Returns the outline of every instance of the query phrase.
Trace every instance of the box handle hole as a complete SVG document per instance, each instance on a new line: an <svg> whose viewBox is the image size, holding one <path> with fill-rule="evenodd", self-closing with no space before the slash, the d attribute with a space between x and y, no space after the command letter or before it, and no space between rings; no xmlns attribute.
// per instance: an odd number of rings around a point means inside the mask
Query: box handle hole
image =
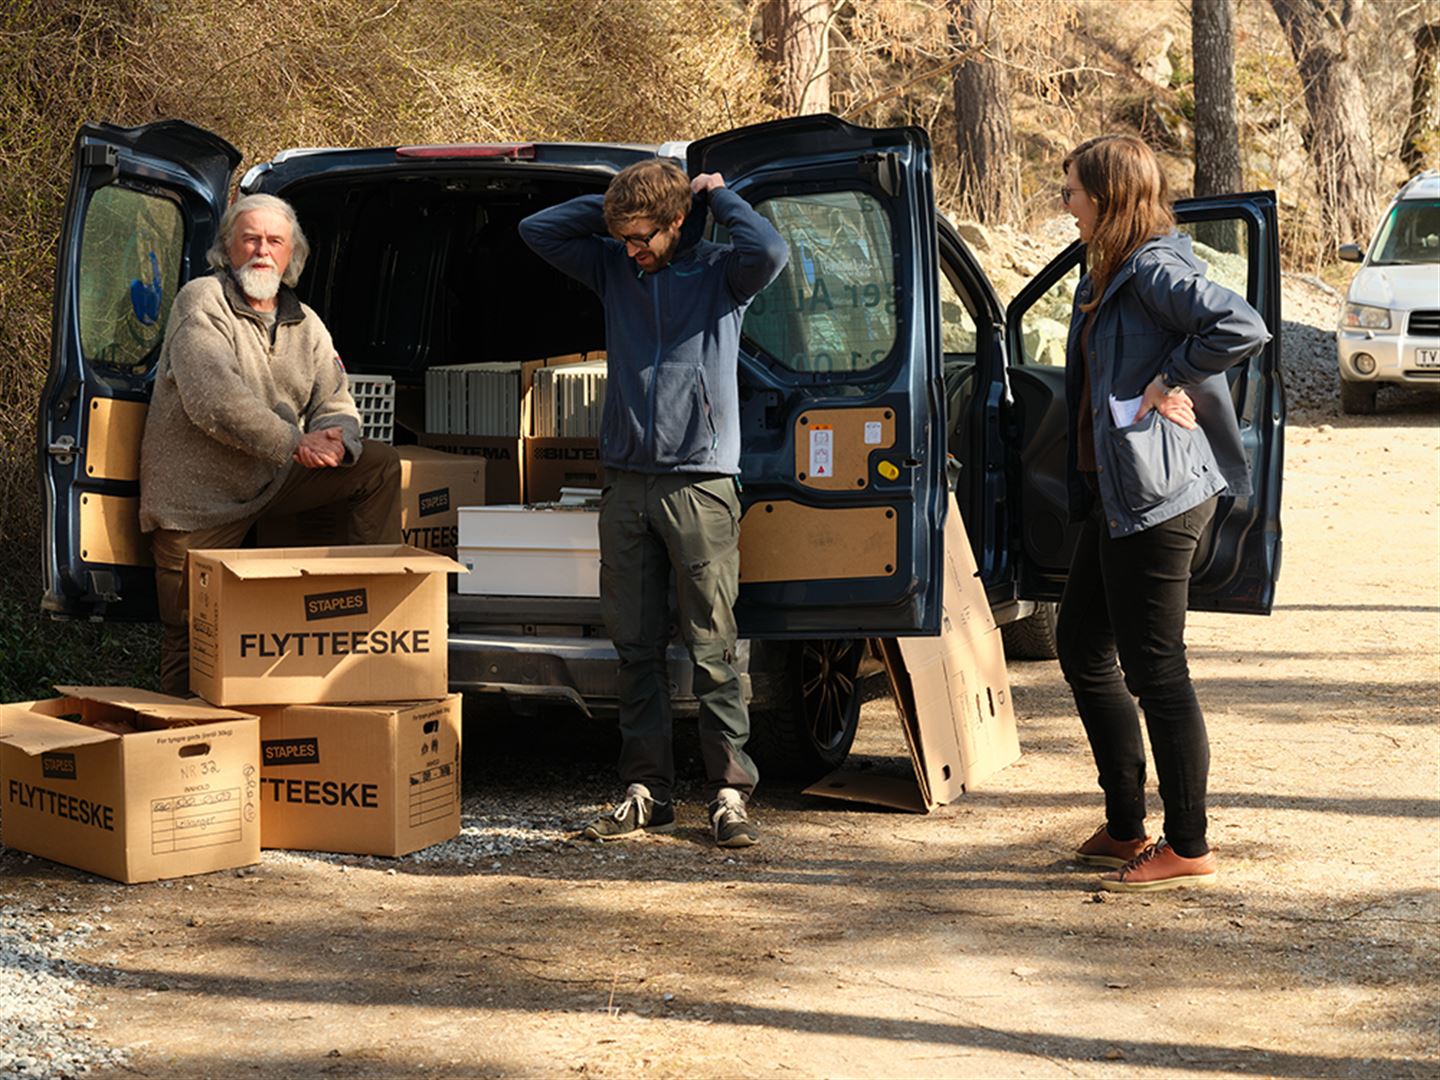
<svg viewBox="0 0 1440 1080"><path fill-rule="evenodd" d="M207 743L183 746L179 751L179 756L183 758L205 756L209 754L212 747Z"/></svg>

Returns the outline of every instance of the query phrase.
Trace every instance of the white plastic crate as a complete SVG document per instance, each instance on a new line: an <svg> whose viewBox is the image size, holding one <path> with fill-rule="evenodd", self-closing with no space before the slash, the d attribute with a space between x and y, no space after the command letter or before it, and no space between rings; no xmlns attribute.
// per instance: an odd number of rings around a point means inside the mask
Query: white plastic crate
<svg viewBox="0 0 1440 1080"><path fill-rule="evenodd" d="M395 385L392 376L347 373L350 392L360 414L363 437L387 443L393 442L395 406Z"/></svg>
<svg viewBox="0 0 1440 1080"><path fill-rule="evenodd" d="M599 597L598 509L540 509L521 506L462 507L459 511L457 559L469 572L458 577L458 591L467 594L571 597Z"/></svg>

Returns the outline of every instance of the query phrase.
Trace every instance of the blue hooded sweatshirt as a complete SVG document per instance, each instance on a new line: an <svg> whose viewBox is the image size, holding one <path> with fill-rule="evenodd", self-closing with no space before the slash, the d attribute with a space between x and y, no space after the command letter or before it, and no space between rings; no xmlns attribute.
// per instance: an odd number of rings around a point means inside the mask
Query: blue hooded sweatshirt
<svg viewBox="0 0 1440 1080"><path fill-rule="evenodd" d="M646 273L626 253L626 245L610 236L603 215L603 195L586 195L533 214L520 222L520 235L535 252L558 269L584 283L601 297L605 312L608 371L601 440L601 461L608 468L648 473L739 474L740 436L737 367L741 324L747 305L784 269L789 247L772 225L739 196L722 187L696 199L685 221L672 262L654 274ZM729 231L730 243L719 244L701 239L707 205L718 223Z"/></svg>

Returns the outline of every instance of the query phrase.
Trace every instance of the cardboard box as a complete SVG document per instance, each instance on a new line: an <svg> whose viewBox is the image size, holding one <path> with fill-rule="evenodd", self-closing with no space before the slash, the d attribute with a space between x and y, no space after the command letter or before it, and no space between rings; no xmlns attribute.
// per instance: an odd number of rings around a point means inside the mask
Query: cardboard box
<svg viewBox="0 0 1440 1080"><path fill-rule="evenodd" d="M258 863L260 850L259 723L255 716L140 690L117 687L57 687L63 697L0 706L0 787L5 845L125 883L148 882ZM105 723L109 731L79 720Z"/></svg>
<svg viewBox="0 0 1440 1080"><path fill-rule="evenodd" d="M190 550L188 566L190 615L190 688L213 704L302 704L363 701L410 701L439 698L448 693L447 574L464 570L456 561L401 544L345 547Z"/></svg>
<svg viewBox="0 0 1440 1080"><path fill-rule="evenodd" d="M603 483L603 467L600 460L599 440L595 438L539 437L528 436L524 439L525 455L525 502L530 504L559 501L562 487L600 488Z"/></svg>
<svg viewBox="0 0 1440 1080"><path fill-rule="evenodd" d="M456 554L459 506L484 505L487 464L482 458L415 446L397 447L401 468L401 542L453 558ZM342 506L331 504L292 514L264 517L255 526L258 547L341 546L348 540Z"/></svg>
<svg viewBox="0 0 1440 1080"><path fill-rule="evenodd" d="M458 514L461 506L480 506L485 504L486 463L471 456L453 454L423 447L400 447L402 496L401 518L402 542L452 558L456 555L458 533Z"/></svg>
<svg viewBox="0 0 1440 1080"><path fill-rule="evenodd" d="M391 705L293 706L260 708L261 847L392 856L403 855L454 837L460 829L461 696L454 694L442 700Z"/></svg>
<svg viewBox="0 0 1440 1080"><path fill-rule="evenodd" d="M462 508L459 529L459 559L468 572L458 583L462 594L523 596L598 597L600 564L597 509L535 509L527 507Z"/></svg>
<svg viewBox="0 0 1440 1080"><path fill-rule="evenodd" d="M485 463L484 489L487 505L519 504L522 498L523 440L513 438L427 433L420 436L420 445L453 454L483 459Z"/></svg>
<svg viewBox="0 0 1440 1080"><path fill-rule="evenodd" d="M841 768L806 789L805 793L923 812L948 803L1021 756L1000 632L994 623L960 515L952 509L945 524L945 577L941 634L937 637L911 637L881 641L881 651L894 694L914 772L914 782L872 776Z"/></svg>

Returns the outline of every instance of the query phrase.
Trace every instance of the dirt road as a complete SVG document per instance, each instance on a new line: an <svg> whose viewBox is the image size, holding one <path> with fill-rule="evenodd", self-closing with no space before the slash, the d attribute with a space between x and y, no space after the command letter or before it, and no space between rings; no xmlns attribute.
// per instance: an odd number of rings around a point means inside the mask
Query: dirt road
<svg viewBox="0 0 1440 1080"><path fill-rule="evenodd" d="M570 742L571 729L508 730L497 752L471 755L464 858L388 861L268 853L257 871L126 889L11 853L0 858L6 904L64 902L56 920L104 921L79 955L96 967L86 995L100 1041L131 1048L131 1069L142 1076L386 1076L399 1074L1200 1076L1234 1072L1281 1076L1434 1076L1440 1069L1440 860L1440 505L1440 428L1434 403L1417 398L1360 421L1303 417L1288 430L1282 586L1272 618L1193 616L1190 653L1213 739L1212 824L1223 875L1213 890L1103 898L1066 854L1100 819L1092 766L1054 663L1011 667L1025 757L978 791L929 817L873 812L766 789L758 806L765 842L747 853L722 854L707 843L696 789L682 789L681 828L674 836L603 848L565 840L565 832L611 795L608 734ZM867 704L858 752L877 759L903 753L889 701Z"/></svg>

